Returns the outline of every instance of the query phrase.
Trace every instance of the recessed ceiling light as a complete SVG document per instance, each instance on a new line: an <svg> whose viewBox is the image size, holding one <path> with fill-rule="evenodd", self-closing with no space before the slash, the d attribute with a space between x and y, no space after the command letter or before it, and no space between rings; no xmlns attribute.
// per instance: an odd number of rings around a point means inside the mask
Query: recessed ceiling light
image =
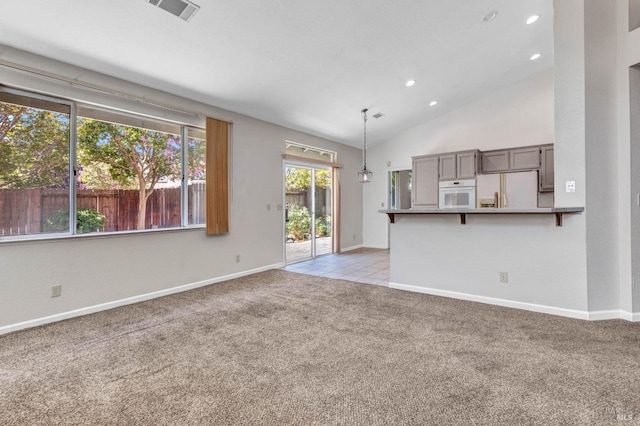
<svg viewBox="0 0 640 426"><path fill-rule="evenodd" d="M483 18L484 23L485 22L489 22L495 19L498 13L498 11L493 11L489 13Z"/></svg>
<svg viewBox="0 0 640 426"><path fill-rule="evenodd" d="M408 87L412 87L411 86L415 85L416 81L412 79L413 80L409 80L406 82L406 86Z"/></svg>
<svg viewBox="0 0 640 426"><path fill-rule="evenodd" d="M430 102L429 105L430 106L434 106L438 104L438 101L436 100L434 100Z"/></svg>
<svg viewBox="0 0 640 426"><path fill-rule="evenodd" d="M535 23L540 17L540 15L536 15L538 14L530 16L526 21L526 24L530 25L531 24Z"/></svg>
<svg viewBox="0 0 640 426"><path fill-rule="evenodd" d="M541 56L541 54L540 53L536 53L534 54L530 57L531 62L532 61L534 61L540 58Z"/></svg>

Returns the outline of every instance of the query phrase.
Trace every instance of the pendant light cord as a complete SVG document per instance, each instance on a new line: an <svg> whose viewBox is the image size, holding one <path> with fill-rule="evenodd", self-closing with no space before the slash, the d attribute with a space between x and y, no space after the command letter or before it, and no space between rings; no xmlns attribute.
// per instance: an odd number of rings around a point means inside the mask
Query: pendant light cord
<svg viewBox="0 0 640 426"><path fill-rule="evenodd" d="M366 133L367 113L368 109L362 109L364 124L364 134L363 155L363 170L365 171L367 170L366 163Z"/></svg>

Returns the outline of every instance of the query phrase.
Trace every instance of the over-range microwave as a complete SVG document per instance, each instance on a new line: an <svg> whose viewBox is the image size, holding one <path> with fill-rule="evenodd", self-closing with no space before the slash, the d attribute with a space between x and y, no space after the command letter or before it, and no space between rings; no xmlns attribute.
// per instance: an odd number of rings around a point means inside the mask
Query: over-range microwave
<svg viewBox="0 0 640 426"><path fill-rule="evenodd" d="M476 183L475 179L469 179L467 180L443 181L439 182L439 208L442 209L465 208L476 208Z"/></svg>

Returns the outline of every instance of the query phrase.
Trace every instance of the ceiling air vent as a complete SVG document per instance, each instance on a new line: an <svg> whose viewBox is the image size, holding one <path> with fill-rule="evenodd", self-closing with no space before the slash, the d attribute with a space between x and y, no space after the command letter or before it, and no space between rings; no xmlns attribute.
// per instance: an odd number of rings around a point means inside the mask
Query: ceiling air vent
<svg viewBox="0 0 640 426"><path fill-rule="evenodd" d="M186 0L147 0L147 2L164 10L188 22L199 9L199 6Z"/></svg>

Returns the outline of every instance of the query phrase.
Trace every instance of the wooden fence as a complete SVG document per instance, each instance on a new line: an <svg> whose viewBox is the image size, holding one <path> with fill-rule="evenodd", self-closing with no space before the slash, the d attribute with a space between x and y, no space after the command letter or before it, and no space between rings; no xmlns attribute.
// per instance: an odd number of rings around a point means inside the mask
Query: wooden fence
<svg viewBox="0 0 640 426"><path fill-rule="evenodd" d="M68 211L68 189L24 189L14 190L2 189L0 193L0 235L16 235L35 234L43 232L43 223L58 211ZM138 190L77 190L77 207L93 209L105 215L106 219L102 232L117 232L137 229L138 203ZM146 229L178 227L181 222L180 203L180 188L161 188L155 190L147 201ZM205 186L202 182L189 185L189 224L205 223Z"/></svg>
<svg viewBox="0 0 640 426"><path fill-rule="evenodd" d="M300 192L286 192L285 197L285 201L287 208L295 204L302 207L302 206L310 208L308 197L308 191L302 191Z"/></svg>
<svg viewBox="0 0 640 426"><path fill-rule="evenodd" d="M315 193L316 205L316 209L315 213L317 218L318 217L331 214L330 203L331 203L330 199L331 193L325 188L317 187ZM286 207L288 208L295 204L301 207L305 207L309 210L311 210L309 191L302 191L296 192L290 191L292 192L286 192L285 199Z"/></svg>

